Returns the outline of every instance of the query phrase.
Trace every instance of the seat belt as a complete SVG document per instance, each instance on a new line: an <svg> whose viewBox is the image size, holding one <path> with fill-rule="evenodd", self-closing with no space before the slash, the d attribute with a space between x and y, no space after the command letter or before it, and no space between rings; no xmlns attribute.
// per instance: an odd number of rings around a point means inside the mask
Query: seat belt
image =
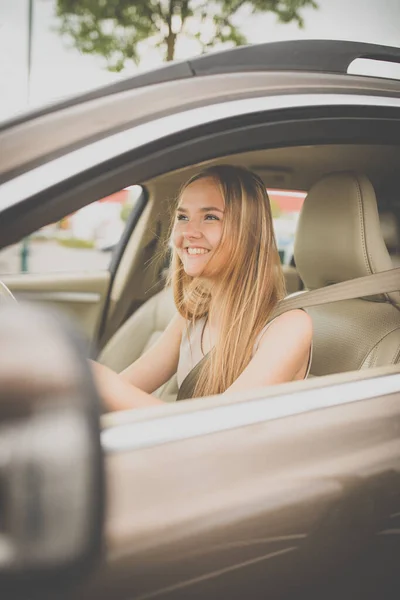
<svg viewBox="0 0 400 600"><path fill-rule="evenodd" d="M282 300L273 312L270 319L275 318L287 311L299 308L304 308L332 303L338 301L354 299L392 292L400 291L400 266L393 269L338 283L314 290L297 293Z"/></svg>

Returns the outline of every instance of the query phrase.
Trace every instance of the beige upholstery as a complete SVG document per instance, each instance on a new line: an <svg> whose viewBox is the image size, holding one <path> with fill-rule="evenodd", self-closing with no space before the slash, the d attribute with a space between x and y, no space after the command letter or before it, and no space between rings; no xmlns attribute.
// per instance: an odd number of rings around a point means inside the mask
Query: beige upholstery
<svg viewBox="0 0 400 600"><path fill-rule="evenodd" d="M147 301L131 316L109 341L103 349L98 358L100 362L119 372L136 360L157 340L175 314L175 308L171 288L165 288ZM178 389L175 377L157 391L157 395L165 401L175 401Z"/></svg>
<svg viewBox="0 0 400 600"><path fill-rule="evenodd" d="M381 233L375 195L372 185L365 176L352 173L340 173L327 176L312 187L304 203L298 226L294 251L297 269L307 289L314 289L347 280L390 269L392 264ZM314 350L311 375L323 375L398 362L400 357L400 294L396 292L367 299L355 299L309 309L314 324Z"/></svg>

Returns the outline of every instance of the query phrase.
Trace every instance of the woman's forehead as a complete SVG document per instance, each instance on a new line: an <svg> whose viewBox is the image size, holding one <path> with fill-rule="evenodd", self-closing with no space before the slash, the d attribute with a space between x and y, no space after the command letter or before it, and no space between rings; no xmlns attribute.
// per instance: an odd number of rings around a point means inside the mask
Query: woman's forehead
<svg viewBox="0 0 400 600"><path fill-rule="evenodd" d="M189 184L184 190L181 195L178 207L191 208L189 207L199 208L203 205L212 206L222 209L224 208L224 200L221 192L220 187L216 181L210 178L205 179L199 179Z"/></svg>

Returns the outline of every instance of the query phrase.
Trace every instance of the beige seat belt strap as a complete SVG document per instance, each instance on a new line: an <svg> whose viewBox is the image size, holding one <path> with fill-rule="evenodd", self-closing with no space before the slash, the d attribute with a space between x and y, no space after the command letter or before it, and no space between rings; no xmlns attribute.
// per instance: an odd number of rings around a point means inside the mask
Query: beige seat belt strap
<svg viewBox="0 0 400 600"><path fill-rule="evenodd" d="M314 290L298 293L281 301L276 308L271 317L274 318L289 310L300 308L304 308L331 303L339 301L365 297L392 292L400 291L400 267L335 284Z"/></svg>

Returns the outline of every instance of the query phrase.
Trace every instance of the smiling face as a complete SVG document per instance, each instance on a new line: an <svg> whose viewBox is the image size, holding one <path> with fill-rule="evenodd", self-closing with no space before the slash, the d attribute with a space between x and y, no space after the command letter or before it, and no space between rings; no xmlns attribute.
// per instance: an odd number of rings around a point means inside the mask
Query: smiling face
<svg viewBox="0 0 400 600"><path fill-rule="evenodd" d="M201 277L212 278L218 272L223 263L223 257L220 252L215 256L222 237L224 213L224 200L218 185L212 178L202 178L188 185L182 193L176 213L172 239L186 274L192 277ZM212 267L208 265L213 257Z"/></svg>

